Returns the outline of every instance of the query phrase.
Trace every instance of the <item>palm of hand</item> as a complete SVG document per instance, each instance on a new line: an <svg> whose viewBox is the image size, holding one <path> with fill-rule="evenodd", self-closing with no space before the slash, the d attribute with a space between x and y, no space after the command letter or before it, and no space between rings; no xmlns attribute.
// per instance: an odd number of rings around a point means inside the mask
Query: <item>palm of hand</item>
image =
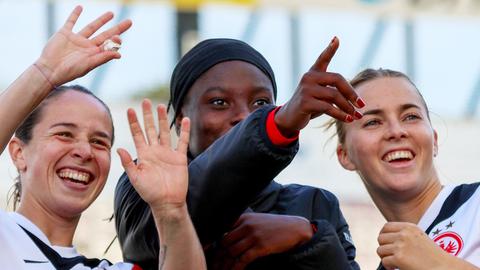
<svg viewBox="0 0 480 270"><path fill-rule="evenodd" d="M171 209L185 206L186 202L186 195L188 187L188 175L187 158L186 154L188 146L190 125L188 119L183 119L180 136L178 142L177 149L172 148L170 140L170 133L165 105L157 107L160 131L157 132L152 111L152 105L149 100L145 100L142 104L145 132L141 128L134 110L130 108L127 113L132 135L138 155L138 160L137 164L134 163L129 153L123 149L118 150L122 163L132 184L143 200L153 207L161 209Z"/></svg>
<svg viewBox="0 0 480 270"><path fill-rule="evenodd" d="M48 59L49 66L47 66L51 73L51 80L57 84L62 84L63 82L59 80L59 76L64 76L64 74L72 74L67 78L62 79L65 81L69 81L76 76L82 76L89 72L94 66L92 56L93 56L102 51L93 41L79 34L75 34L64 27L52 37L50 42L45 48L42 54L43 57ZM61 51L61 56L57 53Z"/></svg>
<svg viewBox="0 0 480 270"><path fill-rule="evenodd" d="M156 197L162 197L161 204L181 205L185 201L188 185L188 181L185 180L188 178L187 159L185 154L178 152L165 145L148 145L142 149L138 149L138 159L137 166L134 178L135 186L136 190L140 193L143 199L148 202L154 202Z"/></svg>

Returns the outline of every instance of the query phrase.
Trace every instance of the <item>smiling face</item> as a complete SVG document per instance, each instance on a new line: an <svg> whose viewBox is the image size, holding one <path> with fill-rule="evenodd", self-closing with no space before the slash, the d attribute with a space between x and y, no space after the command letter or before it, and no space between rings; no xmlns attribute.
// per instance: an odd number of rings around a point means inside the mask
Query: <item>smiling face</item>
<svg viewBox="0 0 480 270"><path fill-rule="evenodd" d="M273 87L271 82L267 76L255 66L246 62L240 61L229 61L217 64L200 76L190 89L186 97L180 113L176 120L177 131L182 117L189 117L191 120L191 128L189 148L190 153L195 157L209 147L212 143L255 110L264 105L273 103Z"/></svg>
<svg viewBox="0 0 480 270"><path fill-rule="evenodd" d="M46 212L66 218L77 217L94 201L103 188L107 178L110 166L110 150L113 136L112 121L108 112L104 106L92 96L76 91L69 90L49 99L42 109L39 120L32 129L32 136L28 142L24 142L17 138L12 139L9 148L13 160L20 174L22 189L19 212L26 213L41 209Z"/></svg>
<svg viewBox="0 0 480 270"><path fill-rule="evenodd" d="M381 77L364 82L356 87L357 93L364 99L367 105L361 111L364 115L363 119L344 125L345 137L337 148L337 154L340 162L345 169L357 170L374 200L379 197L404 199L417 196L427 190L430 185L439 181L433 163L433 159L437 151L437 136L430 123L425 105L417 90L407 79L400 77Z"/></svg>

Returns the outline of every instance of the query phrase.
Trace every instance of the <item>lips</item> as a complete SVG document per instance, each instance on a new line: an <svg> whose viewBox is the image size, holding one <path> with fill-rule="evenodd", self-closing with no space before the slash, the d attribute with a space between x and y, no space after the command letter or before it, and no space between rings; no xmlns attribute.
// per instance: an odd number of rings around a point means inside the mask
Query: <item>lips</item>
<svg viewBox="0 0 480 270"><path fill-rule="evenodd" d="M88 171L71 168L61 168L57 173L58 176L64 180L65 180L86 185L88 185L91 181L93 179L93 175L89 172Z"/></svg>
<svg viewBox="0 0 480 270"><path fill-rule="evenodd" d="M393 162L408 161L414 159L415 155L416 154L412 151L407 149L403 149L401 150L395 150L387 152L383 157L382 160L389 163Z"/></svg>

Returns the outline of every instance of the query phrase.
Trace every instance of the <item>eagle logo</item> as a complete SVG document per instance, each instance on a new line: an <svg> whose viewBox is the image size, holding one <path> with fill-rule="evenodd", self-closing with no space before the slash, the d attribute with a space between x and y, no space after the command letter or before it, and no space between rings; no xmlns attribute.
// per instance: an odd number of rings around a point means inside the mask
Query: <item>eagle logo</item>
<svg viewBox="0 0 480 270"><path fill-rule="evenodd" d="M461 237L459 235L454 232L445 232L440 234L432 240L445 251L455 256L462 250L463 246L463 241Z"/></svg>

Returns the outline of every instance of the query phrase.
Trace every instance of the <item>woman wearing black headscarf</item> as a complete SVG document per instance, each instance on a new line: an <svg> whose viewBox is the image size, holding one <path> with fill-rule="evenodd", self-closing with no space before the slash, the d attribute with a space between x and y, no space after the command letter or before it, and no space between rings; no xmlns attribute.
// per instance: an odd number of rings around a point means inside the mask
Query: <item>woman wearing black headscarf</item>
<svg viewBox="0 0 480 270"><path fill-rule="evenodd" d="M298 133L313 118L325 113L341 120L350 122L361 117L354 107L361 107L363 102L340 75L325 71L338 46L338 41L335 37L313 66L303 77L292 99L282 107L272 107L276 94L276 84L272 69L262 55L244 42L230 39L212 39L201 42L185 55L176 66L171 79L171 105L174 111L173 125L179 130L181 118L187 116L191 118L192 127L189 148L189 190L188 199L189 211L200 239L208 254L210 267L215 269L357 269L355 250L346 224L334 195L322 189L299 185L283 186L273 181L274 177L290 163L298 149ZM154 268L158 242L152 240L155 232L149 208L133 190L124 174L117 185L115 196L115 214L117 231L125 259L141 265L146 269Z"/></svg>

